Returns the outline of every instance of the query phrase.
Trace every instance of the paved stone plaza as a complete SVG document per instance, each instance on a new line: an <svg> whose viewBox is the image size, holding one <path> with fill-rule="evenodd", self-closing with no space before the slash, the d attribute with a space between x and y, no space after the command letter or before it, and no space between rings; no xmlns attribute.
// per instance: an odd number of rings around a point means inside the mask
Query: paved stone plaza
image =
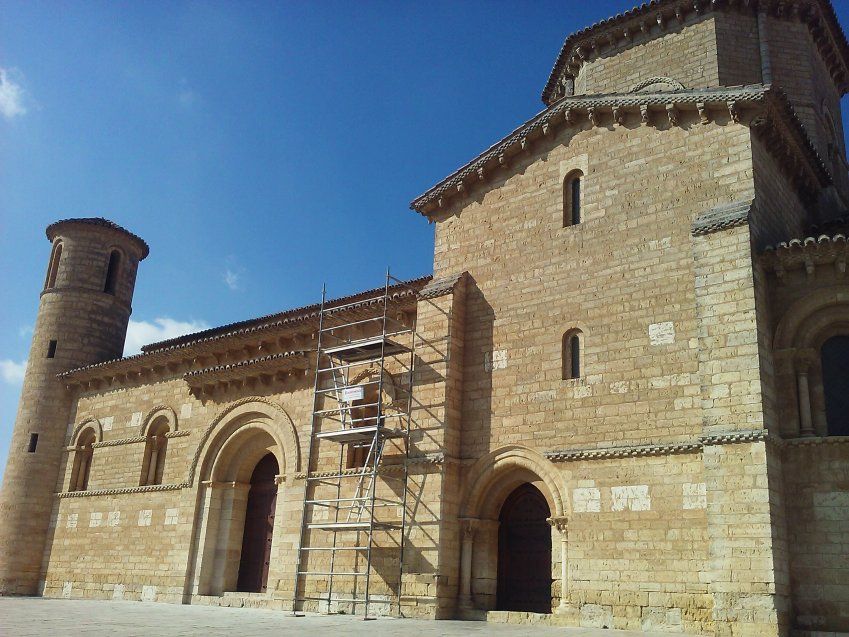
<svg viewBox="0 0 849 637"><path fill-rule="evenodd" d="M554 635L573 637L592 637L603 634L607 637L651 637L652 633L644 633L586 628L569 628L498 624L479 622L381 619L366 622L359 618L348 616L319 616L293 617L286 612L268 610L118 601L70 600L35 598L0 598L0 636L19 637L74 635L122 637L139 635L166 637L236 635L248 637L270 635L274 636L327 634L332 631L345 636L368 635L372 637L406 636L414 634L420 637L466 635L495 635L504 637L533 634L539 637Z"/></svg>

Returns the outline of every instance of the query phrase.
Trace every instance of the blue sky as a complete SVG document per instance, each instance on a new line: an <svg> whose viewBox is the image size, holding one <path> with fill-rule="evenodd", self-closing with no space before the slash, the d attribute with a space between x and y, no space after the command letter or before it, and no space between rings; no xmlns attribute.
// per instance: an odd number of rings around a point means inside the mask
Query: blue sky
<svg viewBox="0 0 849 637"><path fill-rule="evenodd" d="M106 216L148 240L152 254L140 266L127 354L145 342L317 301L324 281L333 296L380 285L387 265L397 276L412 278L431 270L433 230L422 217L408 209L409 201L542 108L538 97L562 42L568 33L633 6L637 0L600 0L585 3L559 2L58 2L0 2L0 300L0 464L5 459L49 251L43 228L59 217ZM849 2L837 2L841 21L849 25Z"/></svg>

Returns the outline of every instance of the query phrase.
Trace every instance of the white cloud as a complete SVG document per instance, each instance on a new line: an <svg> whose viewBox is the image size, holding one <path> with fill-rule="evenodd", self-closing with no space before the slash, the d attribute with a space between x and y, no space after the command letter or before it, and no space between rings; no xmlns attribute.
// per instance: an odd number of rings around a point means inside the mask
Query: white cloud
<svg viewBox="0 0 849 637"><path fill-rule="evenodd" d="M0 378L6 383L12 385L20 385L23 381L27 364L26 360L18 362L7 359L0 360Z"/></svg>
<svg viewBox="0 0 849 637"><path fill-rule="evenodd" d="M24 115L27 111L24 105L24 89L10 77L11 73L9 69L0 68L0 114L7 119L11 119L17 116Z"/></svg>
<svg viewBox="0 0 849 637"><path fill-rule="evenodd" d="M234 271L229 268L227 268L223 276L223 280L229 289L234 290L238 290L240 285L240 274Z"/></svg>
<svg viewBox="0 0 849 637"><path fill-rule="evenodd" d="M198 93L189 87L185 79L181 79L180 84L180 89L178 90L177 97L178 104L185 109L189 109L199 102L200 97Z"/></svg>
<svg viewBox="0 0 849 637"><path fill-rule="evenodd" d="M34 329L32 325L23 325L18 330L18 334L20 338L27 338L33 335Z"/></svg>
<svg viewBox="0 0 849 637"><path fill-rule="evenodd" d="M169 339L195 332L205 330L210 327L206 322L201 320L180 321L165 317L160 317L150 321L138 321L130 320L128 327L124 350L124 356L138 354L141 350L142 345Z"/></svg>

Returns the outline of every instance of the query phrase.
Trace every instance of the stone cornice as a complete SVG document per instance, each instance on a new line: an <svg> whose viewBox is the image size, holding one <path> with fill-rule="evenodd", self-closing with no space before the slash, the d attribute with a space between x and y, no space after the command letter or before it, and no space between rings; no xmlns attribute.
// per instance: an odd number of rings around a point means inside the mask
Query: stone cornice
<svg viewBox="0 0 849 637"><path fill-rule="evenodd" d="M715 207L697 217L692 225L691 232L692 236L701 236L747 224L753 200L743 200Z"/></svg>
<svg viewBox="0 0 849 637"><path fill-rule="evenodd" d="M544 452L544 456L553 462L562 462L656 456L691 453L698 453L706 446L729 444L737 444L771 439L766 430L751 430L699 436L696 440L645 445L627 445L596 448L586 448L570 450L559 450Z"/></svg>
<svg viewBox="0 0 849 637"><path fill-rule="evenodd" d="M146 442L148 438L147 436L137 436L125 438L101 441L102 442L96 442L91 445L94 448L118 446L129 444L133 444ZM167 431L164 438L168 439L188 436L192 432L189 430ZM76 447L70 447L67 449L76 449Z"/></svg>
<svg viewBox="0 0 849 637"><path fill-rule="evenodd" d="M780 281L787 271L804 269L808 275L813 275L817 266L830 266L835 268L835 272L838 278L844 278L846 271L847 256L849 258L849 240L845 234L830 235L800 239L794 239L788 242L784 242L766 248L759 258L766 270L774 272Z"/></svg>
<svg viewBox="0 0 849 637"><path fill-rule="evenodd" d="M138 258L140 262L149 255L149 246L142 238L119 225L105 218L70 218L57 221L49 225L46 229L46 237L52 242L56 235L60 233L62 227L66 227L71 225L84 226L103 228L109 231L121 235L124 239L129 239L138 251Z"/></svg>
<svg viewBox="0 0 849 637"><path fill-rule="evenodd" d="M133 494L157 492L179 490L191 487L190 483L185 483L141 486L80 491L59 492L54 494L57 498L76 498L100 496L108 496L128 494Z"/></svg>
<svg viewBox="0 0 849 637"><path fill-rule="evenodd" d="M602 21L568 36L562 46L542 93L542 101L549 106L564 95L567 79L576 77L582 65L594 56L653 39L678 28L688 20L693 20L716 10L744 11L753 14L760 10L777 17L801 20L808 25L813 39L841 94L849 90L849 45L832 7L827 0L652 0L631 10Z"/></svg>
<svg viewBox="0 0 849 637"><path fill-rule="evenodd" d="M74 369L57 375L67 386L85 391L110 389L133 384L145 384L159 380L181 378L195 378L192 373L207 375L235 373L235 366L258 369L262 365L274 365L275 356L309 349L312 345L312 336L317 329L320 305L313 305L227 326L145 347L141 354ZM405 311L415 311L419 290L432 280L431 275L390 287L390 301ZM381 288L327 302L330 307L344 305L339 313L360 313L376 306L375 296L385 290Z"/></svg>
<svg viewBox="0 0 849 637"><path fill-rule="evenodd" d="M468 193L526 154L532 144L550 136L559 128L605 127L623 125L629 116L647 126L659 118L668 121L670 126L682 125L682 113L691 112L703 123L709 123L716 111L723 110L732 122L744 122L744 111L749 115L752 128L761 136L771 138L765 144L803 189L813 191L832 182L831 177L783 92L767 85L648 93L581 96L564 99L535 116L497 143L431 188L411 203L411 208L429 217Z"/></svg>

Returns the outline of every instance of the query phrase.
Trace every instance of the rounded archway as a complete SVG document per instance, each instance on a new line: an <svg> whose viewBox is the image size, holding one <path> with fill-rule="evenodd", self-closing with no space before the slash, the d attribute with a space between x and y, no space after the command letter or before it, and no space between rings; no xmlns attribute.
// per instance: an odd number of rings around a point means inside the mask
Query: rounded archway
<svg viewBox="0 0 849 637"><path fill-rule="evenodd" d="M562 537L558 536L561 549L552 554L552 536L564 530L568 504L565 488L567 473L559 470L547 459L536 451L520 445L510 445L494 450L474 463L464 478L465 487L461 495L460 516L462 539L459 581L458 604L460 608L491 610L510 607L528 611L550 613L554 603L565 588L552 585L554 573L560 570L560 579L565 582ZM509 588L522 576L515 568L512 574L502 558L516 548L511 540L523 533L536 538L532 551L538 564L539 580L534 580L536 589L531 606L526 600L505 598L505 586ZM519 528L523 522L528 523L525 529ZM506 523L507 529L502 533L501 526Z"/></svg>
<svg viewBox="0 0 849 637"><path fill-rule="evenodd" d="M291 559L293 549L280 542L272 543L272 537L297 532L297 517L277 515L278 503L303 496L292 494L292 478L300 467L299 452L293 423L281 407L263 399L254 398L237 402L225 408L204 433L189 472L187 483L198 482L203 503L198 509L197 528L199 533L192 551L192 570L186 584L191 594L218 595L228 591L259 592L277 590Z"/></svg>
<svg viewBox="0 0 849 637"><path fill-rule="evenodd" d="M280 468L274 454L267 453L256 465L251 475L245 515L237 583L237 591L248 592L266 592L267 588L276 507L277 489L276 477Z"/></svg>
<svg viewBox="0 0 849 637"><path fill-rule="evenodd" d="M552 557L551 529L548 522L551 512L547 500L538 488L528 482L518 487L505 498L499 515L496 608L500 610L551 613Z"/></svg>

